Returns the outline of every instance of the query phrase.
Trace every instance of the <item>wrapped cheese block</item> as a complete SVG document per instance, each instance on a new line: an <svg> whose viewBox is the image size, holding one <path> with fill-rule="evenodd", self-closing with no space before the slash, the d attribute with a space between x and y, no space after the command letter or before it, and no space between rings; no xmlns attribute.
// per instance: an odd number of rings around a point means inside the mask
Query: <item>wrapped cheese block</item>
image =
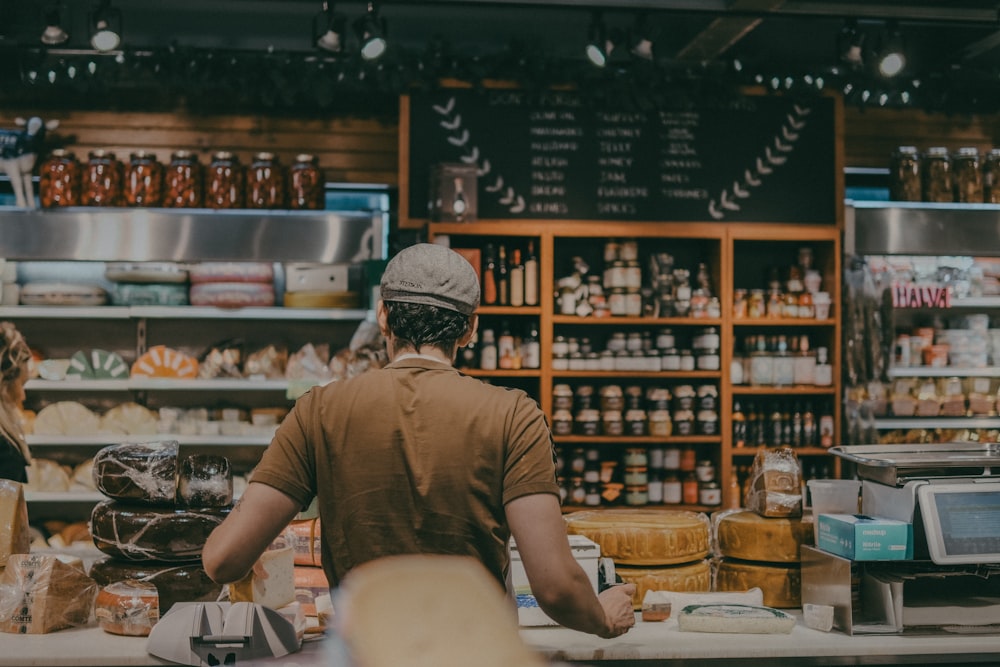
<svg viewBox="0 0 1000 667"><path fill-rule="evenodd" d="M176 602L217 601L223 586L212 581L199 563L182 564L178 563L147 562L125 561L105 555L92 564L89 571L90 576L101 586L108 586L116 582L133 580L154 585L158 593L160 615L167 613Z"/></svg>
<svg viewBox="0 0 1000 667"><path fill-rule="evenodd" d="M19 634L42 634L73 626L83 625L88 622L98 588L96 582L85 574L80 559L37 554L18 554L10 558L0 580L0 631Z"/></svg>
<svg viewBox="0 0 1000 667"><path fill-rule="evenodd" d="M583 511L565 515L568 533L583 535L601 546L601 555L612 559L616 564L635 565L665 565L697 561L706 557L710 550L710 523L707 515L688 511L641 509L608 509L597 511Z"/></svg>
<svg viewBox="0 0 1000 667"><path fill-rule="evenodd" d="M65 435L84 436L97 435L100 431L100 420L97 414L78 402L70 401L60 401L46 406L39 411L34 421L33 432L37 435Z"/></svg>
<svg viewBox="0 0 1000 667"><path fill-rule="evenodd" d="M751 467L745 500L745 506L750 510L764 517L800 517L802 512L801 472L797 457L793 449L788 446L775 449L763 449L757 452Z"/></svg>
<svg viewBox="0 0 1000 667"><path fill-rule="evenodd" d="M719 553L724 556L753 561L784 562L800 562L800 546L804 544L813 545L813 524L803 522L801 518L768 518L749 511L718 512L712 517L715 537Z"/></svg>
<svg viewBox="0 0 1000 667"><path fill-rule="evenodd" d="M185 457L179 467L177 496L179 504L191 507L226 507L232 503L234 491L233 475L228 459L220 456L198 454Z"/></svg>
<svg viewBox="0 0 1000 667"><path fill-rule="evenodd" d="M198 375L198 363L196 359L185 353L162 345L152 347L136 359L131 368L131 377L163 378L168 379L195 379Z"/></svg>
<svg viewBox="0 0 1000 667"><path fill-rule="evenodd" d="M95 615L101 628L107 633L130 636L148 636L153 626L160 619L158 589L151 583L132 580L126 580L112 583L100 589L95 600Z"/></svg>
<svg viewBox="0 0 1000 667"><path fill-rule="evenodd" d="M284 541L294 550L294 561L296 565L315 566L321 566L321 535L319 518L293 521L283 533Z"/></svg>
<svg viewBox="0 0 1000 667"><path fill-rule="evenodd" d="M694 563L664 567L616 567L615 572L626 583L636 584L636 590L633 596L633 605L636 610L642 609L642 602L647 592L652 591L706 592L711 590L711 574L709 562L705 560Z"/></svg>
<svg viewBox="0 0 1000 667"><path fill-rule="evenodd" d="M106 411L100 418L100 428L102 433L132 435L156 435L159 418L157 412L133 402L126 402L113 407Z"/></svg>
<svg viewBox="0 0 1000 667"><path fill-rule="evenodd" d="M265 571L266 577L258 576L253 570L242 579L229 585L229 597L232 602L251 602L275 609L295 601L294 566L294 553L290 546L276 549L269 549L262 554L259 560Z"/></svg>
<svg viewBox="0 0 1000 667"><path fill-rule="evenodd" d="M716 591L744 591L757 587L763 591L764 604L771 607L784 608L796 608L801 606L801 573L799 564L781 564L741 561L724 557L719 563L716 574Z"/></svg>
<svg viewBox="0 0 1000 667"><path fill-rule="evenodd" d="M106 500L95 505L91 515L91 531L95 545L106 554L124 559L145 561L154 560L174 562L198 561L209 534L224 520L229 508L201 508L197 509L161 508L151 506L131 505L111 500Z"/></svg>
<svg viewBox="0 0 1000 667"><path fill-rule="evenodd" d="M214 283L193 284L190 289L190 303L195 306L213 306L223 308L256 307L267 307L275 305L275 294L273 286L269 284L241 282L218 282Z"/></svg>
<svg viewBox="0 0 1000 667"><path fill-rule="evenodd" d="M11 555L28 553L31 541L28 518L27 507L24 496L24 489L20 483L0 478L0 568L4 567Z"/></svg>
<svg viewBox="0 0 1000 667"><path fill-rule="evenodd" d="M272 263L254 262L202 262L189 267L189 275L191 283L272 283L274 278L274 269Z"/></svg>
<svg viewBox="0 0 1000 667"><path fill-rule="evenodd" d="M789 634L797 623L794 617L782 611L764 606L732 604L708 604L706 605L690 605L684 608L678 616L678 628L682 631L755 634Z"/></svg>
<svg viewBox="0 0 1000 667"><path fill-rule="evenodd" d="M188 288L186 284L140 284L118 283L112 287L110 298L112 305L121 306L179 306L188 305L189 301Z"/></svg>
<svg viewBox="0 0 1000 667"><path fill-rule="evenodd" d="M102 449L95 455L93 465L93 478L95 485L100 492L112 499L150 503L174 504L176 497L178 466L178 441L162 441L145 443L128 443L108 446Z"/></svg>

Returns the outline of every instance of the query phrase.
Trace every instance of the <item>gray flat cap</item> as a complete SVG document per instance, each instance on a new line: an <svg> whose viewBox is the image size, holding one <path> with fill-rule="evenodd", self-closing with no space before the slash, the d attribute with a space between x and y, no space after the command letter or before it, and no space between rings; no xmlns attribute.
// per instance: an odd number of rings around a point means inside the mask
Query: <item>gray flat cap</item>
<svg viewBox="0 0 1000 667"><path fill-rule="evenodd" d="M434 306L459 312L464 315L472 315L479 305L480 289L476 271L464 257L444 246L426 243L422 243L405 248L389 261L382 276L380 288L381 298L385 301L403 302Z"/></svg>

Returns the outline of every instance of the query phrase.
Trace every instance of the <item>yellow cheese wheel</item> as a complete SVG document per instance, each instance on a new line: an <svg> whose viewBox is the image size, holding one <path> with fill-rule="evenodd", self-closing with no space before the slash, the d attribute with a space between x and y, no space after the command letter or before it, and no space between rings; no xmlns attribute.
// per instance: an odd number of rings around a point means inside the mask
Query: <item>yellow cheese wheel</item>
<svg viewBox="0 0 1000 667"><path fill-rule="evenodd" d="M632 583L637 586L633 599L633 605L636 610L641 609L643 599L647 591L702 592L707 592L711 590L710 564L705 560L696 563L664 567L616 567L615 571L625 583Z"/></svg>
<svg viewBox="0 0 1000 667"><path fill-rule="evenodd" d="M788 563L800 562L800 546L804 544L813 545L813 529L811 523L805 523L799 518L766 518L748 510L720 515L714 522L718 550L721 555L745 560Z"/></svg>
<svg viewBox="0 0 1000 667"><path fill-rule="evenodd" d="M799 564L782 564L758 563L722 558L719 563L716 575L716 590L726 592L745 591L756 586L762 590L764 605L776 608L795 608L801 606L801 573Z"/></svg>
<svg viewBox="0 0 1000 667"><path fill-rule="evenodd" d="M616 565L665 565L694 562L705 558L710 550L710 526L708 518L704 514L686 511L646 509L606 509L608 510L575 512L565 516L569 533L583 535L600 545L601 555L612 559Z"/></svg>

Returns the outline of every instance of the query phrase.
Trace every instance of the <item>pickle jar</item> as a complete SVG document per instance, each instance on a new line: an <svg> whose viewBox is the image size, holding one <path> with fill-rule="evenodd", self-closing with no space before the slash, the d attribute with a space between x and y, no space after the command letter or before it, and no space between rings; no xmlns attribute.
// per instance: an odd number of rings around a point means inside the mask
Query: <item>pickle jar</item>
<svg viewBox="0 0 1000 667"><path fill-rule="evenodd" d="M39 201L42 208L62 207L79 205L80 201L81 172L80 165L73 153L63 149L54 149L43 163L39 169Z"/></svg>
<svg viewBox="0 0 1000 667"><path fill-rule="evenodd" d="M255 154L247 175L247 188L248 192L247 201L248 208L265 209L283 208L285 201L285 176L276 156L268 151Z"/></svg>
<svg viewBox="0 0 1000 667"><path fill-rule="evenodd" d="M122 202L122 166L113 152L105 150L94 150L89 153L88 159L81 186L81 204L88 206L120 206Z"/></svg>
<svg viewBox="0 0 1000 667"><path fill-rule="evenodd" d="M953 171L954 201L964 203L983 203L983 191L982 176L979 150L974 147L961 147L953 159Z"/></svg>
<svg viewBox="0 0 1000 667"><path fill-rule="evenodd" d="M988 152L983 161L983 175L984 203L1000 203L1000 149L994 148Z"/></svg>
<svg viewBox="0 0 1000 667"><path fill-rule="evenodd" d="M923 201L928 202L952 202L954 198L953 187L953 177L951 160L946 147L930 147L922 159L921 165Z"/></svg>
<svg viewBox="0 0 1000 667"><path fill-rule="evenodd" d="M889 183L890 187L890 199L897 201L920 201L922 196L920 159L916 146L901 146L893 153L890 163Z"/></svg>
<svg viewBox="0 0 1000 667"><path fill-rule="evenodd" d="M146 151L138 151L131 154L129 164L125 171L125 178L123 190L125 205L130 206L146 206L153 207L161 205L163 189L163 167L154 154Z"/></svg>
<svg viewBox="0 0 1000 667"><path fill-rule="evenodd" d="M319 167L317 158L309 154L298 154L289 170L289 204L291 209L300 210L321 210L325 208L325 183L322 171Z"/></svg>
<svg viewBox="0 0 1000 667"><path fill-rule="evenodd" d="M171 161L165 173L165 194L163 202L163 207L174 208L201 208L203 204L203 173L202 166L197 157L193 152L185 150L174 151L171 157Z"/></svg>
<svg viewBox="0 0 1000 667"><path fill-rule="evenodd" d="M206 202L209 207L215 209L235 209L244 208L246 193L246 177L244 169L234 153L227 151L218 151L213 154L208 170L206 189Z"/></svg>

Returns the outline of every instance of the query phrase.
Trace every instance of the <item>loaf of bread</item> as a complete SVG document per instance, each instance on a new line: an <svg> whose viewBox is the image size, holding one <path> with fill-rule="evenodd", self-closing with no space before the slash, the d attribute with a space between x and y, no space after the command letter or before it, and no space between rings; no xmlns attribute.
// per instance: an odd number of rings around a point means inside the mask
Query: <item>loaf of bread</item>
<svg viewBox="0 0 1000 667"><path fill-rule="evenodd" d="M718 551L721 555L750 561L791 562L800 562L800 547L804 544L813 545L813 528L811 523L804 523L801 518L793 518L763 517L751 511L736 511L713 514L713 523Z"/></svg>
<svg viewBox="0 0 1000 667"><path fill-rule="evenodd" d="M703 560L694 563L664 567L616 567L615 572L626 583L635 584L636 590L633 596L633 605L636 610L642 609L642 601L648 591L706 592L711 590L711 575L709 561Z"/></svg>
<svg viewBox="0 0 1000 667"><path fill-rule="evenodd" d="M647 509L609 509L597 511L583 511L565 515L568 533L583 535L601 546L601 556L610 558L618 565L666 565L695 562L706 557L710 550L710 522L705 514L686 511Z"/></svg>
<svg viewBox="0 0 1000 667"><path fill-rule="evenodd" d="M756 563L725 558L719 562L716 574L716 591L744 591L756 587L763 591L763 601L766 606L780 608L794 608L801 607L801 573L799 564Z"/></svg>
<svg viewBox="0 0 1000 667"><path fill-rule="evenodd" d="M94 580L85 574L81 559L38 554L17 554L10 557L0 579L0 631L18 634L43 634L69 627L83 625L88 622L98 588Z"/></svg>
<svg viewBox="0 0 1000 667"><path fill-rule="evenodd" d="M797 457L793 449L788 446L775 449L762 449L756 454L751 468L744 505L750 510L764 517L800 517L802 512L801 472Z"/></svg>
<svg viewBox="0 0 1000 667"><path fill-rule="evenodd" d="M9 480L0 479L0 568L4 567L11 556L15 554L25 554L29 552L31 540L28 517L27 507L24 495L24 488L20 483Z"/></svg>
<svg viewBox="0 0 1000 667"><path fill-rule="evenodd" d="M199 563L173 563L128 561L103 555L90 566L89 574L98 585L106 587L116 582L132 580L153 584L157 588L159 608L161 615L166 613L177 602L217 601L223 586L212 581Z"/></svg>
<svg viewBox="0 0 1000 667"><path fill-rule="evenodd" d="M153 626L159 619L159 594L157 588L151 583L132 580L126 580L112 583L102 588L97 595L95 602L95 615L101 628L107 633L130 636L148 636Z"/></svg>
<svg viewBox="0 0 1000 667"><path fill-rule="evenodd" d="M127 560L181 562L199 560L205 543L212 530L220 524L229 512L229 508L207 508L193 509L132 505L112 500L106 500L95 505L91 515L91 531L95 545L106 554Z"/></svg>

